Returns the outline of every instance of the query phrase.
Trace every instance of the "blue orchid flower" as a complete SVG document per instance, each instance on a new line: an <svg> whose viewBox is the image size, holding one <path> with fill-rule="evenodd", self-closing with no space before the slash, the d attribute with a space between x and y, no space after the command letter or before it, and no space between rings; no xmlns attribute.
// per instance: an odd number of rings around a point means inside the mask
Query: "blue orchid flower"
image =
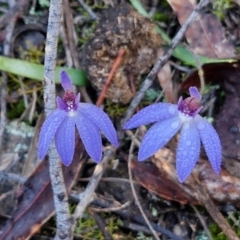
<svg viewBox="0 0 240 240"><path fill-rule="evenodd" d="M88 154L95 162L99 163L102 158L102 143L100 131L102 131L108 140L116 147L118 146L117 136L114 127L107 114L95 105L87 103L80 103L80 92L76 95L73 91L73 86L71 81L66 72L62 71L60 75L61 77L61 85L65 91L63 99L57 97L57 109L52 112L45 121L40 131L38 147L38 155L40 159L43 159L53 139L55 139L56 148L63 163L67 166L71 164L73 158L75 145L75 126L76 126L82 141Z"/></svg>
<svg viewBox="0 0 240 240"><path fill-rule="evenodd" d="M130 129L155 122L156 122L146 133L141 143L138 155L138 160L142 161L151 156L160 149L181 129L179 141L176 153L176 168L179 181L181 182L185 181L192 171L198 160L200 153L200 140L205 148L205 151L215 173L219 174L221 163L221 143L218 134L210 123L198 114L202 108L200 105L201 96L196 87L190 87L189 91L191 96L183 100L181 96L177 105L168 103L159 103L153 104L143 109L136 114L125 124L124 129Z"/></svg>

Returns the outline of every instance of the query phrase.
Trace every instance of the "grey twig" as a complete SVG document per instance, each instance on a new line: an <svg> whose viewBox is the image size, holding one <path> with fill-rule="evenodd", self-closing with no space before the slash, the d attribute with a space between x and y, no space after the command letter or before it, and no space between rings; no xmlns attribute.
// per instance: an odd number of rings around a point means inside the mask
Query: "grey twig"
<svg viewBox="0 0 240 240"><path fill-rule="evenodd" d="M74 223L72 227L72 229L74 229L76 225L77 219L81 219L84 211L89 204L90 204L92 200L93 194L103 174L105 167L109 161L109 160L112 156L114 152L114 151L113 147L109 146L106 150L102 161L98 164L96 166L93 174L91 179L88 184L86 189L79 197L81 200L78 204L73 215Z"/></svg>
<svg viewBox="0 0 240 240"><path fill-rule="evenodd" d="M91 211L98 212L105 212L109 213L110 212L119 211L128 207L131 205L131 201L129 201L127 202L122 205L117 207L107 208L102 209L101 207L101 209L92 207L91 208L90 207Z"/></svg>
<svg viewBox="0 0 240 240"><path fill-rule="evenodd" d="M184 36L184 35L187 30L189 26L195 19L198 15L201 9L206 6L209 2L209 0L201 0L197 7L195 9L188 18L184 24L173 39L171 44L168 49L162 57L158 59L157 63L155 65L148 75L143 84L141 88L134 99L132 101L127 111L123 120L122 125L131 117L139 103L143 98L145 93L152 84L161 68L162 68L169 59L172 54L174 49Z"/></svg>
<svg viewBox="0 0 240 240"><path fill-rule="evenodd" d="M9 24L9 19L15 19L15 20L21 16L27 11L28 11L29 6L30 2L29 0L18 0L14 6L13 5L14 2L12 1L6 1L9 5L10 9L2 16L1 15L0 22L0 30Z"/></svg>
<svg viewBox="0 0 240 240"><path fill-rule="evenodd" d="M208 193L206 189L202 184L201 180L194 174L193 175L194 193L195 196L202 204L205 207L212 218L217 224L221 229L224 234L226 235L227 239L232 240L240 240L240 239L227 221L214 203Z"/></svg>
<svg viewBox="0 0 240 240"><path fill-rule="evenodd" d="M1 93L1 105L0 122L0 151L2 147L3 134L5 129L6 123L7 125L6 112L6 95L7 79L7 74L4 72L2 72L2 76Z"/></svg>
<svg viewBox="0 0 240 240"><path fill-rule="evenodd" d="M130 146L129 154L128 159L128 171L130 183L131 189L136 203L142 216L150 230L156 240L160 240L158 235L154 229L153 228L142 207L140 202L137 196L137 195L134 184L133 183L133 179L131 167L132 158L132 154L134 149L135 143L134 145L134 140L133 140ZM138 130L136 130L134 138L138 134Z"/></svg>
<svg viewBox="0 0 240 240"><path fill-rule="evenodd" d="M147 225L143 217L138 215L132 208L129 208L125 209L121 209L114 212L123 218L127 219L127 222L131 220L147 227ZM99 206L103 208L111 208L116 206L120 203L115 200L107 198L98 194L93 194L92 198L89 204L93 204L95 206ZM158 232L163 234L169 238L175 240L184 240L183 238L175 235L175 234L168 230L158 224L151 222L151 225L154 230ZM73 193L71 195L70 193L71 200L75 201L76 202L81 202L83 197L84 197L84 194L79 194L77 195Z"/></svg>
<svg viewBox="0 0 240 240"><path fill-rule="evenodd" d="M4 130L7 123L6 112L6 95L7 81L7 77L8 79L6 72L2 72L2 76L1 93L1 105L0 124L0 150L2 147L2 142ZM16 20L15 18L11 18L6 28L6 32L4 42L4 46L3 51L5 56L9 56L10 54L10 49L11 41L13 33L15 26ZM12 7L11 5L8 7Z"/></svg>
<svg viewBox="0 0 240 240"><path fill-rule="evenodd" d="M91 18L91 19L96 20L98 20L99 19L97 15L91 10L91 8L86 5L83 0L78 0L78 1L83 8L87 11Z"/></svg>
<svg viewBox="0 0 240 240"><path fill-rule="evenodd" d="M113 239L110 233L109 233L104 220L103 221L102 217L95 212L90 210L90 213L95 220L104 237L105 240L113 240Z"/></svg>
<svg viewBox="0 0 240 240"><path fill-rule="evenodd" d="M205 221L200 213L197 208L193 205L190 206L194 209L194 210L196 214L199 219L200 223L201 223L206 234L209 240L213 240L213 237L212 239L211 234L209 230Z"/></svg>
<svg viewBox="0 0 240 240"><path fill-rule="evenodd" d="M17 182L18 183L22 183L22 184L26 182L27 178L24 177L16 174L5 171L1 171L0 174L1 179L6 179Z"/></svg>
<svg viewBox="0 0 240 240"><path fill-rule="evenodd" d="M66 32L64 26L62 25L60 29L60 36L62 40L63 45L66 57L66 62L68 67L72 68L73 66L73 62L70 50L68 45L68 41ZM63 18L64 20L64 17Z"/></svg>
<svg viewBox="0 0 240 240"><path fill-rule="evenodd" d="M44 75L44 92L45 112L47 117L50 114L52 110L56 108L55 97L55 72L57 53L57 43L61 25L62 11L62 0L51 0L50 4L49 13L47 36L45 50ZM62 169L58 154L54 143L52 143L49 150L49 166L51 182L53 190L54 201L56 213L57 223L57 232L55 236L54 240L72 239L73 235L71 229L71 222L69 209L68 202L68 197L63 177Z"/></svg>

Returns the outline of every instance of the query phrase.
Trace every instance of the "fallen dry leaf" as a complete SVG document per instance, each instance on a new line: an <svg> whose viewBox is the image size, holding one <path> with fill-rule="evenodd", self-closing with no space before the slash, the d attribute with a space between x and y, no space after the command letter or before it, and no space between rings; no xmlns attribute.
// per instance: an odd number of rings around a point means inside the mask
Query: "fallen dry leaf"
<svg viewBox="0 0 240 240"><path fill-rule="evenodd" d="M132 160L131 164L131 168L134 175L138 182L147 189L152 192L153 192L158 195L165 199L179 202L183 204L188 204L186 203L195 204L199 203L195 198L184 192L178 187L178 185L171 181L167 174L159 171L157 167L154 165L147 165L146 163L134 161Z"/></svg>
<svg viewBox="0 0 240 240"><path fill-rule="evenodd" d="M183 183L179 183L176 172L175 154L170 150L166 148L163 148L156 153L152 160L156 167L157 168L147 166L146 163L134 162L131 167L135 176L139 183L151 191L168 200L178 201L182 203L199 204L200 197L196 195L194 182L192 175ZM220 176L214 173L210 164L207 160L201 159L200 158L192 174L199 179L211 198L216 203L229 203L234 205L240 207L240 179L237 178L229 174L226 170L222 169Z"/></svg>
<svg viewBox="0 0 240 240"><path fill-rule="evenodd" d="M49 173L49 165L47 160L43 160L39 165L32 174L22 187L18 191L18 204L16 210L12 216L1 229L0 240L25 239L29 239L33 234L37 232L40 228L54 213L54 209L53 196ZM79 139L76 145L75 152L72 164L68 167L63 166L63 173L67 190L68 194L69 193L81 168L83 164L83 160L81 162L82 154L84 151L83 147Z"/></svg>
<svg viewBox="0 0 240 240"><path fill-rule="evenodd" d="M232 44L228 42L228 41L224 35L224 31L218 18L214 15L210 13L200 13L198 17L190 26L185 35L188 42L195 53L201 55L208 57L215 58L233 58L235 55L235 49ZM167 0L177 15L179 21L181 25L183 25L194 9L196 5L195 1L185 0Z"/></svg>
<svg viewBox="0 0 240 240"><path fill-rule="evenodd" d="M204 205L208 212L229 240L239 240L238 236L233 230L229 224L220 212L214 203L222 203L224 204L229 203L239 207L240 189L240 180L237 178L231 175L226 171L222 169L220 174L218 175L213 172L211 165L207 160L199 159L192 173L182 185L179 181L176 174L175 161L175 154L172 153L172 151L166 148L163 148L156 153L153 161L161 173L166 173L173 183L178 184L178 187L183 191L194 197L203 205Z"/></svg>
<svg viewBox="0 0 240 240"><path fill-rule="evenodd" d="M38 142L39 132L44 120L44 114L42 113L39 117L36 124L33 138L32 139L29 148L26 160L24 163L23 169L22 172L22 176L26 177L26 178L30 176L36 167L38 163L37 151L36 150L38 146Z"/></svg>

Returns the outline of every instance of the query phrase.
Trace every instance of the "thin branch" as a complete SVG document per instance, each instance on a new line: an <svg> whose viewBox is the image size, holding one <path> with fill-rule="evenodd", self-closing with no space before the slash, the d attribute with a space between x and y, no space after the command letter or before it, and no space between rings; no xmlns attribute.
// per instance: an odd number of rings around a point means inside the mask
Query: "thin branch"
<svg viewBox="0 0 240 240"><path fill-rule="evenodd" d="M93 194L91 201L89 204L93 204L101 207L106 208L118 205L120 203L115 200L107 198L98 194ZM129 209L124 209L116 211L114 212L123 218L127 219L127 221L131 220L147 227L145 220L140 216L138 216L135 212L128 208ZM176 235L170 231L159 225L155 223L152 222L150 223L153 229L158 232L163 234L169 238L173 240L184 240L183 238ZM82 197L84 197L84 194L76 194L72 193L71 195L70 193L71 200L77 202L81 201Z"/></svg>
<svg viewBox="0 0 240 240"><path fill-rule="evenodd" d="M95 220L104 237L104 240L113 240L112 236L111 235L108 231L107 227L104 220L95 212L90 210L90 213Z"/></svg>
<svg viewBox="0 0 240 240"><path fill-rule="evenodd" d="M201 62L200 61L199 57L194 51L191 47L187 47L187 49L191 52L194 57L196 64L197 68L200 81L200 93L203 94L205 89L205 84L204 73Z"/></svg>
<svg viewBox="0 0 240 240"><path fill-rule="evenodd" d="M89 182L85 191L79 195L79 199L81 199L77 206L73 215L73 221L72 230L74 230L78 219L81 219L86 208L91 202L93 197L93 194L95 190L98 185L99 181L100 181L106 166L108 163L114 152L114 148L110 146L111 147L107 147L103 158L101 162L100 163L96 165L95 169L90 181Z"/></svg>
<svg viewBox="0 0 240 240"><path fill-rule="evenodd" d="M86 5L83 0L78 0L78 1L83 8L87 11L90 16L92 20L98 20L99 19L97 15L93 12L91 8Z"/></svg>
<svg viewBox="0 0 240 240"><path fill-rule="evenodd" d="M191 23L195 20L199 13L202 8L206 6L209 2L209 0L201 0L197 7L195 9L188 18L184 24L173 39L171 44L168 49L162 57L158 59L157 63L155 65L148 75L143 84L141 88L136 96L132 101L125 115L125 117L122 122L122 125L132 116L139 103L143 98L145 93L152 84L161 68L164 66L169 59L172 54L174 49L182 39L188 28Z"/></svg>
<svg viewBox="0 0 240 240"><path fill-rule="evenodd" d="M7 179L15 182L20 183L22 184L26 182L27 178L14 173L11 173L7 171L1 171L0 174L1 179Z"/></svg>
<svg viewBox="0 0 240 240"><path fill-rule="evenodd" d="M6 113L7 109L6 99L7 91L7 83L8 77L6 72L2 72L2 76L1 93L1 105L0 124L0 151L2 147L3 134L4 134L5 127L7 123ZM9 56L10 54L10 45L13 33L15 26L16 20L15 18L11 18L6 28L6 32L4 42L4 49L3 47L4 56Z"/></svg>
<svg viewBox="0 0 240 240"><path fill-rule="evenodd" d="M202 216L194 205L191 205L191 206L194 210L202 225L207 236L209 240L213 240L211 236L211 234L209 230L205 221Z"/></svg>
<svg viewBox="0 0 240 240"><path fill-rule="evenodd" d="M139 139L138 141L138 139L134 133L130 130L126 130L125 133L130 137L132 141L134 141L136 146L140 147L141 143Z"/></svg>
<svg viewBox="0 0 240 240"><path fill-rule="evenodd" d="M25 89L25 86L24 86L22 77L19 76L18 78L20 85L23 97L24 105L25 108L28 108L29 104L27 96Z"/></svg>
<svg viewBox="0 0 240 240"><path fill-rule="evenodd" d="M210 215L213 219L218 225L226 236L227 236L227 239L232 240L239 240L238 236L237 235L231 227L230 225L213 202L205 188L202 184L198 177L194 174L193 175L195 195L198 200L204 205Z"/></svg>
<svg viewBox="0 0 240 240"><path fill-rule="evenodd" d="M50 4L49 13L47 36L45 50L44 75L44 92L45 112L47 117L50 114L52 110L56 108L55 97L55 72L57 53L57 46L59 33L61 25L62 11L62 0L51 0ZM71 222L69 209L68 202L68 197L63 177L62 169L58 154L54 143L52 143L49 150L49 167L51 182L53 190L55 210L56 210L57 226L57 232L55 236L54 240L72 239Z"/></svg>
<svg viewBox="0 0 240 240"><path fill-rule="evenodd" d="M14 6L8 5L11 7L2 17L1 15L0 22L0 30L9 24L9 19L13 19L17 20L18 19L28 10L30 2L29 0L18 0ZM12 2L8 1L5 2L10 2L12 5Z"/></svg>
<svg viewBox="0 0 240 240"><path fill-rule="evenodd" d="M98 98L96 105L98 106L102 105L103 102L105 98L106 93L113 78L116 71L120 65L123 59L123 56L125 52L125 49L122 47L121 47L118 52L118 54L113 65L111 70L108 76L106 82L105 80L104 86Z"/></svg>
<svg viewBox="0 0 240 240"><path fill-rule="evenodd" d="M6 98L7 80L7 76L6 72L2 72L2 76L1 91L1 105L0 122L0 151L2 147L3 134L7 123L6 112L6 106L7 106L6 102Z"/></svg>
<svg viewBox="0 0 240 240"><path fill-rule="evenodd" d="M113 182L120 182L127 183L131 184L130 183L129 179L122 178L112 177L104 177L100 179L102 180L100 181L110 182L108 181ZM80 178L79 180L80 182L83 181L88 181L92 178ZM133 183L138 185L140 184L136 181L133 181Z"/></svg>
<svg viewBox="0 0 240 240"><path fill-rule="evenodd" d="M132 153L134 149L135 143L134 145L134 141L132 141L129 152L128 163L128 170L130 182L130 184L134 198L139 209L145 221L151 232L155 238L155 239L160 240L156 232L153 228L151 224L143 210L139 200L137 196L137 195L134 184L133 183L133 178L131 169ZM138 131L138 129L135 134L136 137Z"/></svg>
<svg viewBox="0 0 240 240"><path fill-rule="evenodd" d="M37 94L36 85L33 86L32 98L32 102L29 114L29 120L31 124L34 116L34 115L36 107L37 99Z"/></svg>
<svg viewBox="0 0 240 240"><path fill-rule="evenodd" d="M60 29L60 34L62 41L66 57L66 62L68 67L72 68L73 66L73 62L70 50L68 45L68 41L67 34L66 34L64 26L62 25ZM64 17L63 18L64 20Z"/></svg>
<svg viewBox="0 0 240 240"><path fill-rule="evenodd" d="M128 207L131 205L131 201L129 201L127 202L122 205L117 207L105 208L101 209L103 208L97 208L91 207L90 209L95 212L105 212L109 213L110 212L119 211Z"/></svg>

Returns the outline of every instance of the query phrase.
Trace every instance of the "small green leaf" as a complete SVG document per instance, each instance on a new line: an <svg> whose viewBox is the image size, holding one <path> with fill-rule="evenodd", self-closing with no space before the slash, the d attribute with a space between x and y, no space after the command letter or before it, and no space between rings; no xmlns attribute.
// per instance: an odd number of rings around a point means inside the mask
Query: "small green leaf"
<svg viewBox="0 0 240 240"><path fill-rule="evenodd" d="M38 80L41 81L43 80L44 69L43 65L32 63L26 61L0 56L0 70L4 71L32 79ZM60 83L60 72L61 70L65 70L68 74L74 84L80 86L86 86L87 82L86 76L84 71L76 69L63 67L56 67L55 78L56 76L56 83Z"/></svg>
<svg viewBox="0 0 240 240"><path fill-rule="evenodd" d="M196 67L197 63L196 62L195 56L188 50L185 48L181 46L177 46L174 50L172 55L178 59L183 62L187 65L190 65ZM211 63L215 63L226 62L230 63L235 61L237 60L231 59L214 59L198 55L197 54L200 63L202 64ZM148 14L139 1L140 0L130 0L131 3L136 10L141 14L146 17L149 17ZM168 44L172 43L171 42L171 40L168 36L163 30L156 26L155 28L157 32L158 33L159 33L164 41Z"/></svg>

